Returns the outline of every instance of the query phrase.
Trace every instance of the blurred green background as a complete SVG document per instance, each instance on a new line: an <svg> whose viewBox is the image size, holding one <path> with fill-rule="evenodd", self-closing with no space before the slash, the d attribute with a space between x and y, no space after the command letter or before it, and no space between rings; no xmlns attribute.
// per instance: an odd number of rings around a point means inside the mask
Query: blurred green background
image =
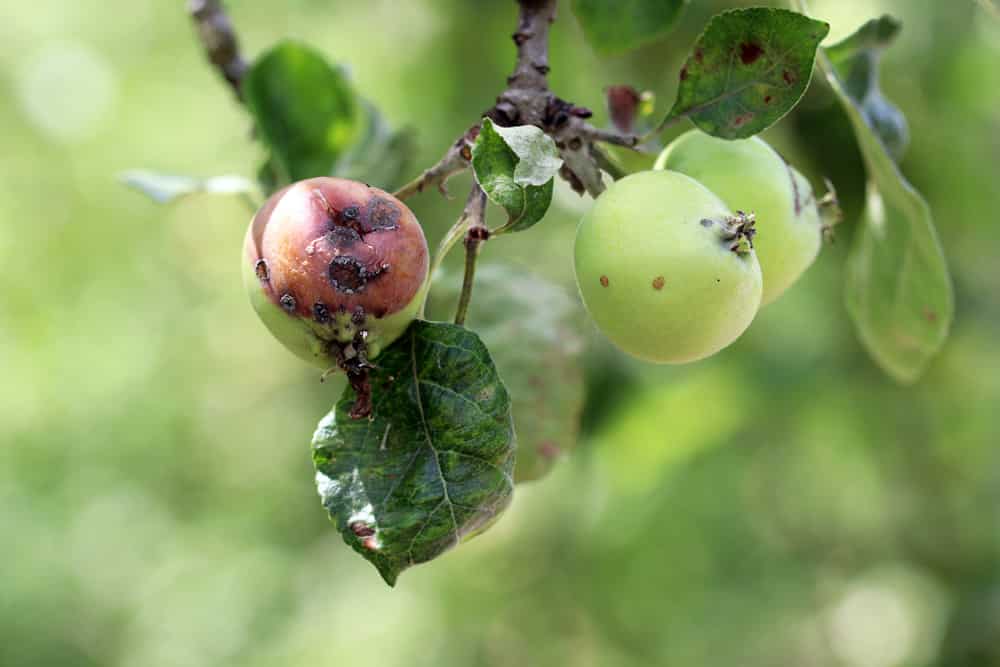
<svg viewBox="0 0 1000 667"><path fill-rule="evenodd" d="M677 369L635 365L596 342L588 356L590 391L581 446L548 479L518 488L514 504L496 529L432 563L407 571L393 591L339 539L316 498L308 444L315 425L339 394L270 338L246 304L236 261L249 212L239 199L196 197L162 208L118 184L117 174L134 166L195 175L252 174L263 153L248 141L249 119L205 62L181 1L5 2L0 11L0 254L5 282L0 307L0 660L3 666L397 665L1000 666L1000 244L996 243L1000 204L1000 22L974 0L813 0L836 40L884 10L904 19L904 33L886 57L884 88L908 114L914 139L902 167L933 207L957 288L958 315L951 339L922 382L908 389L894 385L867 360L842 306L842 267L861 200L863 172L844 120L820 85L767 138L814 180L831 176L847 206L848 222L798 288L764 311L740 342L709 361ZM231 13L250 57L286 35L308 40L351 70L357 88L395 123L419 127L419 166L427 165L493 101L513 63L514 2L438 0L294 1L283 3L232 2ZM628 55L599 60L566 7L554 29L551 81L561 96L602 112L602 87L617 82L655 91L664 107L671 101L679 63L710 15L735 3L701 0L666 40ZM486 246L485 259L513 263L571 287L574 223L588 204L560 185L546 224ZM458 214L468 175L453 182L454 201L428 193L410 201L434 242Z"/></svg>

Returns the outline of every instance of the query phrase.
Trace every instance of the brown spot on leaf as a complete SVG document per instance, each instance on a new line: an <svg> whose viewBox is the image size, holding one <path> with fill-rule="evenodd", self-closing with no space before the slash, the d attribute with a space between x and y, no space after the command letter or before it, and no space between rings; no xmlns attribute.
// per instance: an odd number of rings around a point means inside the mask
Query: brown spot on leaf
<svg viewBox="0 0 1000 667"><path fill-rule="evenodd" d="M932 310L925 308L923 312L924 318L930 323L936 323L938 317L936 312Z"/></svg>
<svg viewBox="0 0 1000 667"><path fill-rule="evenodd" d="M688 70L686 64L680 71L680 80L682 81L686 81L688 77Z"/></svg>
<svg viewBox="0 0 1000 667"><path fill-rule="evenodd" d="M665 278L662 276L657 276L652 282L652 287L656 290L662 290L665 284Z"/></svg>
<svg viewBox="0 0 1000 667"><path fill-rule="evenodd" d="M739 128L743 126L749 122L754 118L754 114L751 112L746 112L748 113L741 114L735 117L732 122L733 127Z"/></svg>
<svg viewBox="0 0 1000 667"><path fill-rule="evenodd" d="M787 70L784 70L782 75L783 79L787 85L791 86L796 82L797 78L793 71Z"/></svg>
<svg viewBox="0 0 1000 667"><path fill-rule="evenodd" d="M600 282L601 286L606 287L608 287L609 283L609 279L606 275L602 275L600 278Z"/></svg>
<svg viewBox="0 0 1000 667"><path fill-rule="evenodd" d="M375 534L375 529L362 521L354 521L349 526L350 530L358 537L369 537Z"/></svg>
<svg viewBox="0 0 1000 667"><path fill-rule="evenodd" d="M745 65L750 65L757 61L762 56L764 52L763 48L759 44L752 42L745 42L740 45L740 56L741 62Z"/></svg>
<svg viewBox="0 0 1000 667"><path fill-rule="evenodd" d="M767 95L766 97L765 95L764 102L765 104L769 104L772 102L773 98L771 95Z"/></svg>
<svg viewBox="0 0 1000 667"><path fill-rule="evenodd" d="M697 48L695 52L695 58L696 62L700 64L703 63L704 57L703 51L701 48Z"/></svg>

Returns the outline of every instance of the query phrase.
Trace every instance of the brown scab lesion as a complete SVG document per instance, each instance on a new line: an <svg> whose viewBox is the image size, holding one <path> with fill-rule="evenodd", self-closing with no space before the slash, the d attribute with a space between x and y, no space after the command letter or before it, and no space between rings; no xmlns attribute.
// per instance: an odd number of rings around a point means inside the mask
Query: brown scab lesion
<svg viewBox="0 0 1000 667"><path fill-rule="evenodd" d="M330 322L332 318L330 311L327 305L322 302L318 301L313 304L313 315L316 322L320 324L326 324Z"/></svg>
<svg viewBox="0 0 1000 667"><path fill-rule="evenodd" d="M376 530L372 527L361 521L355 521L350 524L349 529L358 537L369 537L375 535Z"/></svg>
<svg viewBox="0 0 1000 667"><path fill-rule="evenodd" d="M341 213L340 218L343 224L350 225L359 218L360 214L359 207L355 205L347 206Z"/></svg>
<svg viewBox="0 0 1000 667"><path fill-rule="evenodd" d="M329 265L329 279L332 286L339 291L346 294L357 294L363 292L369 281L388 271L390 267L388 263L381 263L371 268L353 256L347 255L340 255L333 258Z"/></svg>
<svg viewBox="0 0 1000 667"><path fill-rule="evenodd" d="M329 265L329 277L331 285L336 289L347 294L353 294L362 292L367 283L366 271L363 264L353 257L345 255L341 255L334 258Z"/></svg>
<svg viewBox="0 0 1000 667"><path fill-rule="evenodd" d="M265 259L258 259L255 265L254 270L256 275L261 282L268 282L270 278L269 268Z"/></svg>
<svg viewBox="0 0 1000 667"><path fill-rule="evenodd" d="M608 287L609 285L609 280L608 276L604 275L602 275L599 280L602 287Z"/></svg>
<svg viewBox="0 0 1000 667"><path fill-rule="evenodd" d="M280 297L279 302L283 309L290 313L296 311L297 303L295 297L289 293L285 293Z"/></svg>
<svg viewBox="0 0 1000 667"><path fill-rule="evenodd" d="M365 320L366 314L364 307L359 305L357 306L352 314L351 319L352 323L359 326L364 324Z"/></svg>
<svg viewBox="0 0 1000 667"><path fill-rule="evenodd" d="M344 248L349 247L362 240L358 232L350 227L342 226L334 226L327 234L327 238L333 247Z"/></svg>
<svg viewBox="0 0 1000 667"><path fill-rule="evenodd" d="M764 49L758 44L754 42L745 42L740 45L740 59L744 65L750 65L756 62L764 53Z"/></svg>
<svg viewBox="0 0 1000 667"><path fill-rule="evenodd" d="M656 291L662 290L665 284L665 279L663 275L655 277L652 282L652 286Z"/></svg>
<svg viewBox="0 0 1000 667"><path fill-rule="evenodd" d="M329 234L332 243L341 245L363 239L367 234L377 231L397 230L402 212L392 201L375 195L366 203L351 203L339 210L335 207L319 188L312 191L314 197L327 216L330 229Z"/></svg>
<svg viewBox="0 0 1000 667"><path fill-rule="evenodd" d="M401 212L397 206L388 200L377 196L371 199L368 209L366 219L362 221L362 233L365 234L374 231L397 229Z"/></svg>

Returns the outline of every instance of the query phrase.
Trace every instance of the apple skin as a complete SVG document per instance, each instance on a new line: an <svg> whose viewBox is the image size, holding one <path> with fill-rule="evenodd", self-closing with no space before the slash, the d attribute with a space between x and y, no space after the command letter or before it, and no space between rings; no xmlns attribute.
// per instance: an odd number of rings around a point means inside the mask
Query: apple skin
<svg viewBox="0 0 1000 667"><path fill-rule="evenodd" d="M341 366L361 350L364 359L372 359L403 333L420 310L428 286L429 256L423 230L411 210L389 193L353 180L324 177L302 180L275 193L252 219L245 239L242 263L244 281L252 306L271 333L297 356L325 370Z"/></svg>
<svg viewBox="0 0 1000 667"><path fill-rule="evenodd" d="M691 177L671 171L649 171L633 174L612 184L597 200L578 226L575 247L576 280L585 306L600 330L620 349L640 359L658 363L687 363L708 357L734 342L752 322L760 303L762 288L761 268L749 243L736 250L733 228L736 218L719 198Z"/></svg>
<svg viewBox="0 0 1000 667"><path fill-rule="evenodd" d="M816 259L822 244L822 225L815 198L807 181L799 175L765 142L757 137L745 140L731 141L715 138L697 130L692 130L679 137L664 149L654 165L654 169L667 169L683 173L699 181L723 200L730 209L754 214L758 233L754 243L763 274L764 284L762 306L772 303L797 281Z"/></svg>

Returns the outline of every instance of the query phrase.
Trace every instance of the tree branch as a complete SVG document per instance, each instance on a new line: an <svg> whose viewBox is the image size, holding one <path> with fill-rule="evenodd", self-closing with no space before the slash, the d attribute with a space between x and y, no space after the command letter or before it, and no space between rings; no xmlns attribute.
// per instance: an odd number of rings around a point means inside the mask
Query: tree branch
<svg viewBox="0 0 1000 667"><path fill-rule="evenodd" d="M463 171L469 167L472 158L471 149L480 130L478 122L450 146L448 150L436 164L426 170L417 178L402 187L393 194L401 200L424 191L428 187L437 187L441 194L447 195L446 183L453 176Z"/></svg>
<svg viewBox="0 0 1000 667"><path fill-rule="evenodd" d="M601 142L621 146L628 148L636 148L640 142L640 138L633 134L622 134L612 130L606 130L595 127L587 123L583 123L579 129L579 134L586 139L595 142Z"/></svg>
<svg viewBox="0 0 1000 667"><path fill-rule="evenodd" d="M555 21L556 16L557 0L520 0L520 10L518 28L512 36L518 50L517 63L513 74L508 80L508 89L525 89L542 91L547 90L547 75L549 71L548 58L548 38L550 25Z"/></svg>
<svg viewBox="0 0 1000 667"><path fill-rule="evenodd" d="M221 4L221 0L190 0L188 6L189 12L197 27L200 39L210 62L217 68L233 90L238 99L242 100L241 85L242 79L247 69L247 65L240 54L238 40L232 25Z"/></svg>

